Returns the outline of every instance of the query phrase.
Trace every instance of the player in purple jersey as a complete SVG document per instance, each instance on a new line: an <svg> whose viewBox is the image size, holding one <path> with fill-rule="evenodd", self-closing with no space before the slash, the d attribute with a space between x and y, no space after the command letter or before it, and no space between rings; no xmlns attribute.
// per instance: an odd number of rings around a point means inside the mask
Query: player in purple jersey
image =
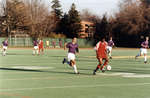
<svg viewBox="0 0 150 98"><path fill-rule="evenodd" d="M114 43L111 36L110 39L108 42L107 50L108 52L109 58L112 59L112 54L111 56L112 52L112 48L114 45Z"/></svg>
<svg viewBox="0 0 150 98"><path fill-rule="evenodd" d="M38 44L39 44L38 40L34 40L33 43L34 47L33 51L33 55L38 54L36 55L40 54L38 52Z"/></svg>
<svg viewBox="0 0 150 98"><path fill-rule="evenodd" d="M8 45L8 39L6 38L2 43L3 46L2 53L3 56L6 56L6 52Z"/></svg>
<svg viewBox="0 0 150 98"><path fill-rule="evenodd" d="M149 47L149 37L146 37L146 41L142 42L141 44L140 53L134 57L136 58L136 59L140 56L144 55L144 63L147 63L147 50Z"/></svg>
<svg viewBox="0 0 150 98"><path fill-rule="evenodd" d="M77 74L79 74L79 72L77 70L75 58L76 51L78 54L79 52L77 41L77 38L73 38L72 41L72 42L66 44L64 49L68 48L68 60L65 58L64 57L63 64L66 63L70 65L70 66L74 68L74 72Z"/></svg>

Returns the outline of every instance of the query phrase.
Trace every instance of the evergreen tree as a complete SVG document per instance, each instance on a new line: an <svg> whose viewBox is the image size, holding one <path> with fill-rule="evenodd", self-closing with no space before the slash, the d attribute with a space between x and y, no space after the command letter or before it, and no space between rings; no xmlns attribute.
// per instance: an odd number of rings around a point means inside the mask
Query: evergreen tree
<svg viewBox="0 0 150 98"><path fill-rule="evenodd" d="M73 3L68 13L69 19L69 31L70 35L69 33L68 37L78 37L78 33L81 32L82 27L81 22L80 16L78 10L77 12L76 7L74 3Z"/></svg>
<svg viewBox="0 0 150 98"><path fill-rule="evenodd" d="M58 0L52 0L52 7L51 5L52 9L52 13L54 13L57 19L61 19L62 16L62 12L63 13L61 8L60 1Z"/></svg>
<svg viewBox="0 0 150 98"><path fill-rule="evenodd" d="M62 32L64 32L62 33L68 37L70 36L68 36L69 34L69 25L70 25L69 21L69 17L67 13L65 13L62 18L60 23L61 31Z"/></svg>
<svg viewBox="0 0 150 98"><path fill-rule="evenodd" d="M101 38L102 37L108 38L109 34L108 32L110 32L108 30L109 26L108 28L109 24L108 26L109 23L105 14L102 19L98 20L95 24L96 28L96 31L94 35L95 40L99 41Z"/></svg>

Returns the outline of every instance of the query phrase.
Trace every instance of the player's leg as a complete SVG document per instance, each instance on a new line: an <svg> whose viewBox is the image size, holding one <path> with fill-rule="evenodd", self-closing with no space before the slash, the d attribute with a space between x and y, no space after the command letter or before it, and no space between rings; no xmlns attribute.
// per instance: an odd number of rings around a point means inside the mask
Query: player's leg
<svg viewBox="0 0 150 98"><path fill-rule="evenodd" d="M147 49L144 49L144 63L147 63Z"/></svg>
<svg viewBox="0 0 150 98"><path fill-rule="evenodd" d="M36 52L36 54L39 55L39 49L37 47Z"/></svg>
<svg viewBox="0 0 150 98"><path fill-rule="evenodd" d="M6 50L7 49L3 48L2 55L5 56L6 56Z"/></svg>
<svg viewBox="0 0 150 98"><path fill-rule="evenodd" d="M108 61L109 61L107 57L104 59L105 61L102 67L101 68L102 72L105 72L105 69L104 68L108 65Z"/></svg>
<svg viewBox="0 0 150 98"><path fill-rule="evenodd" d="M110 59L112 59L112 47L110 47L109 50L110 51L109 54Z"/></svg>
<svg viewBox="0 0 150 98"><path fill-rule="evenodd" d="M38 47L38 54L40 54L41 47Z"/></svg>
<svg viewBox="0 0 150 98"><path fill-rule="evenodd" d="M2 55L5 56L6 56L6 52L7 48L6 46L3 46Z"/></svg>
<svg viewBox="0 0 150 98"><path fill-rule="evenodd" d="M79 72L77 70L76 61L75 60L71 60L70 63L73 68L74 68L74 72L77 74L79 74Z"/></svg>
<svg viewBox="0 0 150 98"><path fill-rule="evenodd" d="M140 52L140 53L135 56L135 59L139 58L138 57L143 55L143 49L141 47Z"/></svg>
<svg viewBox="0 0 150 98"><path fill-rule="evenodd" d="M101 68L102 62L103 64L102 58L97 58L99 63L96 68L93 72L93 75L96 75L97 70Z"/></svg>
<svg viewBox="0 0 150 98"><path fill-rule="evenodd" d="M69 58L68 61L65 57L62 62L63 64L66 63L71 66L71 63Z"/></svg>
<svg viewBox="0 0 150 98"><path fill-rule="evenodd" d="M144 63L147 63L147 54L144 54Z"/></svg>
<svg viewBox="0 0 150 98"><path fill-rule="evenodd" d="M33 51L33 55L35 55L36 51L36 47L34 45Z"/></svg>
<svg viewBox="0 0 150 98"><path fill-rule="evenodd" d="M72 53L68 53L68 57L67 55L68 59L64 58L62 62L63 64L66 63L70 66L71 66Z"/></svg>
<svg viewBox="0 0 150 98"><path fill-rule="evenodd" d="M41 52L42 50L42 54L44 54L44 47L42 47Z"/></svg>

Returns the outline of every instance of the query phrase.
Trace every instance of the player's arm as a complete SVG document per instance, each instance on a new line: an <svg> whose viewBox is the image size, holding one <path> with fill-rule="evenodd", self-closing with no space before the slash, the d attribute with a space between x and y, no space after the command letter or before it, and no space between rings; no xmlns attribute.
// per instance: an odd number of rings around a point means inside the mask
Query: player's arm
<svg viewBox="0 0 150 98"><path fill-rule="evenodd" d="M144 47L146 46L142 43L141 46Z"/></svg>
<svg viewBox="0 0 150 98"><path fill-rule="evenodd" d="M79 52L79 48L77 46L76 51L78 54Z"/></svg>

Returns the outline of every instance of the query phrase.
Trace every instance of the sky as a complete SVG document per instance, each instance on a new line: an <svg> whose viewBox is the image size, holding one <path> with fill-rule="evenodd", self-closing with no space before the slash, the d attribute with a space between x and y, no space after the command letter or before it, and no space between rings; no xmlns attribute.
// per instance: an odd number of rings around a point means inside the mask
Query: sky
<svg viewBox="0 0 150 98"><path fill-rule="evenodd" d="M99 15L102 15L106 13L109 15L114 15L112 14L118 11L118 6L120 1L123 1L121 0L59 0L62 6L63 11L66 12L69 10L72 3L75 3L76 5L77 10L82 11L84 9L88 9L91 13ZM45 1L46 5L48 6L52 0L43 0L41 1ZM2 1L4 0L0 0L0 2Z"/></svg>
<svg viewBox="0 0 150 98"><path fill-rule="evenodd" d="M87 9L91 12L95 14L102 15L106 13L106 11L108 15L110 15L118 11L118 7L119 3L121 0L60 0L60 2L62 6L64 12L67 12L69 9L72 3L75 3L78 10L81 11L84 9ZM53 0L46 0L45 2L47 3Z"/></svg>

